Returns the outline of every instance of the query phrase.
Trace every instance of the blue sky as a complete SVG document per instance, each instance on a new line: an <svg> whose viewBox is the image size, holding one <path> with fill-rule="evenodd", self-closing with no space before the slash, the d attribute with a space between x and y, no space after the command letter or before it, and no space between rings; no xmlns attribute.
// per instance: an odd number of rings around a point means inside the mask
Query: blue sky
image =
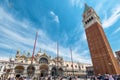
<svg viewBox="0 0 120 80"><path fill-rule="evenodd" d="M65 59L63 60L67 60L70 61L70 52L69 48L71 47L73 51L73 60L79 62L87 63L91 63L90 55L85 33L84 28L82 22L82 15L84 8L84 3L86 3L90 6L94 8L100 18L105 32L112 48L113 52L120 50L120 21L120 1L110 0L112 1L104 0L33 0L0 0L0 59L6 59L11 56L14 57L17 51L19 48L22 54L26 54L29 50L32 55L33 46L36 32L38 30L39 33L36 48L35 55L42 47L42 52L46 51L47 54L52 56L53 57L57 56L56 55L56 43L58 39L59 45L59 55Z"/></svg>

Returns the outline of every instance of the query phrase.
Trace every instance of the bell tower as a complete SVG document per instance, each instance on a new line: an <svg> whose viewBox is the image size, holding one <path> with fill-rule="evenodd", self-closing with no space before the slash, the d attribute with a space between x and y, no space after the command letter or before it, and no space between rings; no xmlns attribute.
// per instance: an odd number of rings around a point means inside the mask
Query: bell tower
<svg viewBox="0 0 120 80"><path fill-rule="evenodd" d="M102 27L102 25L100 21L99 17L96 13L92 7L90 7L86 4L85 3L85 8L83 14L83 22L87 38L89 48L90 52L93 65L94 69L95 75L102 74L107 74L105 73L112 74L120 74L120 67L117 62L117 61L114 56L111 48L106 36Z"/></svg>

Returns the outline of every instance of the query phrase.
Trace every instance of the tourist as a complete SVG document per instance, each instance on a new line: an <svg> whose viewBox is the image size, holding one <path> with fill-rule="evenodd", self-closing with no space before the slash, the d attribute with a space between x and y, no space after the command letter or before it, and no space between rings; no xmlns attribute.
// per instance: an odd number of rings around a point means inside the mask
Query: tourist
<svg viewBox="0 0 120 80"><path fill-rule="evenodd" d="M120 76L119 74L117 80L120 80Z"/></svg>
<svg viewBox="0 0 120 80"><path fill-rule="evenodd" d="M98 74L97 79L99 80L103 80L103 76L100 74Z"/></svg>
<svg viewBox="0 0 120 80"><path fill-rule="evenodd" d="M51 75L50 77L49 75L47 80L51 80Z"/></svg>
<svg viewBox="0 0 120 80"><path fill-rule="evenodd" d="M116 80L117 80L118 76L119 75L113 75L113 79Z"/></svg>
<svg viewBox="0 0 120 80"><path fill-rule="evenodd" d="M89 79L92 80L98 80L96 76L93 76Z"/></svg>
<svg viewBox="0 0 120 80"><path fill-rule="evenodd" d="M113 75L109 75L109 80L113 80L115 79L111 76Z"/></svg>
<svg viewBox="0 0 120 80"><path fill-rule="evenodd" d="M41 80L41 77L39 77L39 80Z"/></svg>
<svg viewBox="0 0 120 80"><path fill-rule="evenodd" d="M77 76L75 76L75 80L77 80Z"/></svg>
<svg viewBox="0 0 120 80"><path fill-rule="evenodd" d="M25 78L24 76L24 80L27 80L26 76Z"/></svg>
<svg viewBox="0 0 120 80"><path fill-rule="evenodd" d="M70 80L72 80L71 76L69 79Z"/></svg>
<svg viewBox="0 0 120 80"><path fill-rule="evenodd" d="M20 76L19 80L24 80L23 77Z"/></svg>
<svg viewBox="0 0 120 80"><path fill-rule="evenodd" d="M109 80L109 74L105 74L104 80Z"/></svg>
<svg viewBox="0 0 120 80"><path fill-rule="evenodd" d="M60 80L62 80L63 79L61 75Z"/></svg>

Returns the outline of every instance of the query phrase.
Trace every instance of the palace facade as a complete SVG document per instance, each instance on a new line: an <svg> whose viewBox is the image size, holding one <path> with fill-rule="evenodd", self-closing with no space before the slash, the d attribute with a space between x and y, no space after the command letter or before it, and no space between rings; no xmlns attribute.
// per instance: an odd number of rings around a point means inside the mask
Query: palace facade
<svg viewBox="0 0 120 80"><path fill-rule="evenodd" d="M19 49L16 54L15 59L10 59L10 61L5 61L1 60L0 63L0 76L3 77L7 78L8 77L12 77L21 76L21 75L25 77L41 77L50 75L53 76L73 76L71 75L78 76L82 76L86 75L86 67L91 66L90 64L86 64L77 62L73 62L73 65L71 61L66 61L61 57L50 58L52 57L50 56L49 56L44 52L38 51L38 52L34 57L32 65L31 62L32 58L29 51L26 55L22 53L21 54Z"/></svg>

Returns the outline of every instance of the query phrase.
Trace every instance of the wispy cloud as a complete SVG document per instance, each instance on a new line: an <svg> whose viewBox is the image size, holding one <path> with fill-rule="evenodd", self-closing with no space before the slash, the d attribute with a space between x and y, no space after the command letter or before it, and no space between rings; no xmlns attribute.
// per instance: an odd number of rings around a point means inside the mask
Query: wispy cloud
<svg viewBox="0 0 120 80"><path fill-rule="evenodd" d="M18 49L19 47L22 51L30 49L30 52L32 52L33 45L34 43L35 33L37 29L34 26L33 28L34 24L33 24L27 20L25 19L22 21L18 20L18 19L13 17L12 15L7 12L1 7L0 8L0 12L2 16L0 16L0 27L1 27L0 31L0 35L1 39L0 38L0 43L1 47L0 45L1 50L0 51L2 51L2 49L13 49L14 51ZM56 42L51 40L48 36L43 30L39 29L39 31L37 32L39 32L38 36L36 52L35 52L36 54L39 49L40 48L44 49L48 52L50 52L54 54L52 55L56 55ZM87 63L88 62L90 61L82 57L81 54L84 54L86 52L83 52L80 54L78 50L74 48L76 50L73 50L73 57L74 61L77 61L82 62L82 61ZM64 46L59 45L60 50L59 54L66 60L70 60L70 52L69 48L65 48ZM55 20L58 24L59 23L59 19L57 15L52 11L50 13L53 17L54 15L54 22ZM8 54L8 51L4 51L3 54ZM66 41L68 36L66 34ZM6 58L4 55L2 59L5 57L6 60ZM13 53L14 55L16 54L14 53ZM48 53L49 55L51 54L49 53Z"/></svg>
<svg viewBox="0 0 120 80"><path fill-rule="evenodd" d="M111 5L111 4L106 5L106 4L107 4L107 0L103 0L101 1L94 1L92 2L97 3L96 5L95 3L95 8L94 8L97 13L98 11L98 14L101 13L103 12L103 14L105 9L106 12L106 8L109 8L109 5ZM105 8L104 5L105 5L107 6ZM110 2L112 3L112 1ZM104 10L103 9L104 7ZM102 12L101 11L102 9Z"/></svg>
<svg viewBox="0 0 120 80"><path fill-rule="evenodd" d="M112 11L112 13L110 17L106 18L102 21L103 25L103 28L108 28L112 26L114 24L115 24L118 19L120 19L120 6L115 7ZM106 16L105 15L105 17L106 17Z"/></svg>
<svg viewBox="0 0 120 80"><path fill-rule="evenodd" d="M26 20L21 21L16 18L13 18L11 14L7 13L1 6L0 8L0 12L2 16L0 16L0 28L1 26L0 33L1 38L0 43L1 41L2 45L1 47L6 48L10 48L10 47L15 49L16 51L16 48L21 48L25 50L26 49L28 49L28 45L30 47L32 47L34 42L34 37L36 29L31 26L31 23L27 23L29 22ZM39 35L42 36L40 35L45 36L42 34L43 32L39 30Z"/></svg>
<svg viewBox="0 0 120 80"><path fill-rule="evenodd" d="M21 21L15 20L12 16L12 15L6 13L2 7L0 7L1 16L0 17L0 22L1 22L6 19L6 23L8 21L9 22L10 21L12 23L17 24L18 27L19 25L24 28L25 28L29 27L26 25L29 24L26 20Z"/></svg>
<svg viewBox="0 0 120 80"><path fill-rule="evenodd" d="M59 23L59 19L58 15L57 15L52 11L50 11L50 14L54 17L54 21L58 23Z"/></svg>
<svg viewBox="0 0 120 80"><path fill-rule="evenodd" d="M70 0L71 5L74 7L78 7L82 8L84 5L84 0Z"/></svg>
<svg viewBox="0 0 120 80"><path fill-rule="evenodd" d="M86 39L86 35L85 32L84 32L81 37L81 39L86 41L87 37Z"/></svg>
<svg viewBox="0 0 120 80"><path fill-rule="evenodd" d="M112 33L115 34L120 31L120 27L119 27Z"/></svg>
<svg viewBox="0 0 120 80"><path fill-rule="evenodd" d="M9 58L7 57L0 57L1 62L2 60L5 61L9 61Z"/></svg>

